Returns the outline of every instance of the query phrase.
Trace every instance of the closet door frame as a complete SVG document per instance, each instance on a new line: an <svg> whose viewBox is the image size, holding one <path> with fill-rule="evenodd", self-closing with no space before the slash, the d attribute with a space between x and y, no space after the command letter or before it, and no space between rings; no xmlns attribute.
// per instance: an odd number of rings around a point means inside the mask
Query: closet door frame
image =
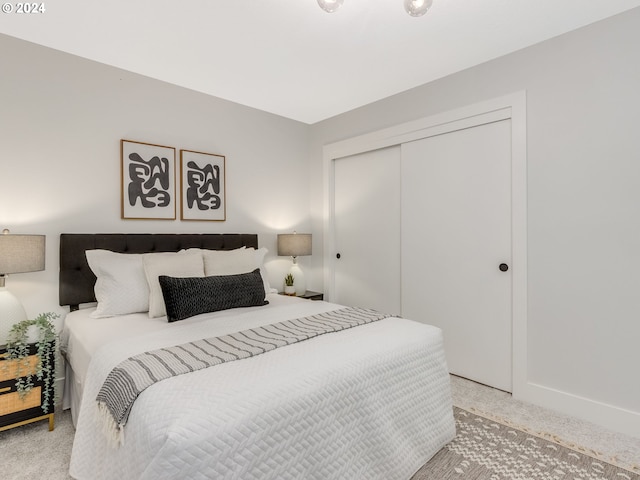
<svg viewBox="0 0 640 480"><path fill-rule="evenodd" d="M438 114L326 145L323 149L324 231L324 291L326 300L331 301L335 298L335 260L336 247L334 222L334 161L340 158L379 149L504 119L510 119L512 140L511 162L512 268L512 377L513 397L525 399L528 395L527 368L527 167L526 122L526 90Z"/></svg>

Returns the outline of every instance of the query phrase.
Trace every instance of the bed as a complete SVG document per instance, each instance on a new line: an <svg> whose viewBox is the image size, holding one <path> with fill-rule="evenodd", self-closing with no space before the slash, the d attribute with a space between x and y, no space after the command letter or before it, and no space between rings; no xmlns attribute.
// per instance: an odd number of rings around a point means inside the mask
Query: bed
<svg viewBox="0 0 640 480"><path fill-rule="evenodd" d="M325 317L333 318L348 309L336 304L277 295L264 279L264 249L258 249L257 235L249 234L62 234L60 244L60 303L71 307L60 339L67 361L67 386L76 430L69 474L76 479L174 479L197 478L244 479L408 479L455 435L448 371L444 356L441 330L422 323L389 316L351 328L340 329L244 358L173 376L151 384L138 394L116 441L110 434L97 398L115 371L130 359L155 352L226 339L237 335ZM180 310L167 300L160 311L151 286L147 311L112 314L122 302L112 296L105 299L104 271L95 276L97 254L103 255L103 267L119 272L118 262L142 255L146 274L159 275L165 300L175 293L190 291L189 286L169 284L189 276L199 286L214 280L218 288L226 288L226 281L251 280L251 291L261 290L263 297L253 304L220 308L221 289L198 301L188 295L188 310L195 304L206 311L178 319ZM163 271L165 258L179 257L182 269L198 252L207 268L202 277L173 270ZM239 273L238 257L247 260L250 250L255 270ZM123 297L135 296L134 274L126 274L129 284ZM244 287L235 287L230 295L237 297Z"/></svg>

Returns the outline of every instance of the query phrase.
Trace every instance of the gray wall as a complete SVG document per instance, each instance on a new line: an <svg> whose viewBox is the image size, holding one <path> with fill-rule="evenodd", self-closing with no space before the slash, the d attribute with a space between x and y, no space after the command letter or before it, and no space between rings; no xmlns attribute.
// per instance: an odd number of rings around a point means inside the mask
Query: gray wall
<svg viewBox="0 0 640 480"><path fill-rule="evenodd" d="M528 193L528 382L542 387L548 394L534 400L640 436L640 347L640 145L638 133L640 114L640 8L628 12L509 55L316 124L312 129L312 174L317 180L312 189L312 215L317 231L322 227L322 145L523 90L527 91Z"/></svg>
<svg viewBox="0 0 640 480"><path fill-rule="evenodd" d="M12 275L6 286L22 301L30 319L41 312L59 311L57 288L59 234L63 232L179 232L192 233L217 232L258 233L260 244L270 250L267 260L273 286L282 289L282 280L291 263L290 259L275 256L276 233L309 230L309 204L308 125L297 122L6 36L0 35L1 74L0 79L0 187L0 228L10 228L13 233L38 233L47 235L47 256L45 272ZM124 139L176 147L179 166L179 148L226 155L227 222L120 220L120 140ZM300 258L303 267L308 259Z"/></svg>

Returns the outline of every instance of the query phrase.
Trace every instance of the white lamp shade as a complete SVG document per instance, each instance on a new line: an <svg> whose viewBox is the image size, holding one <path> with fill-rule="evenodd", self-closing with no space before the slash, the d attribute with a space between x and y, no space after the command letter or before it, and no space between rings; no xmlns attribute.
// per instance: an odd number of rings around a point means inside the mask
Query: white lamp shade
<svg viewBox="0 0 640 480"><path fill-rule="evenodd" d="M4 234L0 236L0 275L6 274L31 272L44 270L45 266L45 235L22 235Z"/></svg>
<svg viewBox="0 0 640 480"><path fill-rule="evenodd" d="M278 234L277 241L278 256L290 256L294 257L312 255L312 234L306 234L294 233L292 234Z"/></svg>

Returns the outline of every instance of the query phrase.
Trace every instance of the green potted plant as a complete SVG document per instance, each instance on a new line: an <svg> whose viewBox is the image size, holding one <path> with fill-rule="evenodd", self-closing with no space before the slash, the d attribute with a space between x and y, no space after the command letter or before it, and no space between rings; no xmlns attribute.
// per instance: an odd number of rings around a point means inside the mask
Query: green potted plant
<svg viewBox="0 0 640 480"><path fill-rule="evenodd" d="M285 278L284 281L285 283L284 292L286 295L295 296L296 291L295 290L294 282L294 278L290 272Z"/></svg>
<svg viewBox="0 0 640 480"><path fill-rule="evenodd" d="M55 352L57 335L52 320L60 316L51 312L41 314L32 320L27 319L17 323L10 329L7 339L7 360L16 360L16 386L21 399L34 387L34 375L39 381L44 379L42 409L44 413L48 413L49 407L53 408L55 396L50 399L51 386L54 382L55 372ZM34 372L30 371L29 355L30 341L35 344L38 361ZM9 362L5 362L7 369Z"/></svg>

